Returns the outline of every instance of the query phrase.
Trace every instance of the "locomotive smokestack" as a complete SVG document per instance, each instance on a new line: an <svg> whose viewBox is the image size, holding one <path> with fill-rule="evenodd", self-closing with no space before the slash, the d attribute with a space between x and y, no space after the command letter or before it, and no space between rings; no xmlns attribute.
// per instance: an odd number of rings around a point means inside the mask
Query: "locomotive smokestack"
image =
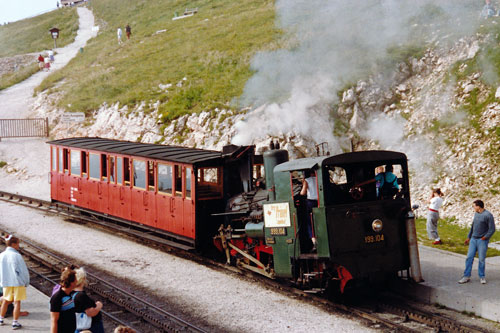
<svg viewBox="0 0 500 333"><path fill-rule="evenodd" d="M263 154L266 182L266 188L269 193L269 200L275 200L275 195L274 172L274 167L277 165L288 161L288 151L280 149L276 149L267 151Z"/></svg>

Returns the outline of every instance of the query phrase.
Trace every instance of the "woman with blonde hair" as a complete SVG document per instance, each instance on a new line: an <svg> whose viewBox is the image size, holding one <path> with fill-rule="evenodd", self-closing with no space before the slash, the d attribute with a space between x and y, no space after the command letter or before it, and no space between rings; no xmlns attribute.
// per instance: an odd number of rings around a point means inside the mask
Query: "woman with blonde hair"
<svg viewBox="0 0 500 333"><path fill-rule="evenodd" d="M87 316L92 318L92 323L89 329L93 333L104 333L104 330L102 320L102 316L100 312L103 306L103 304L99 301L96 302L89 297L85 292L84 288L88 283L85 270L83 268L79 268L75 270L76 274L76 278L77 284L75 290L74 288L75 294L74 298L75 310L76 313L85 313Z"/></svg>

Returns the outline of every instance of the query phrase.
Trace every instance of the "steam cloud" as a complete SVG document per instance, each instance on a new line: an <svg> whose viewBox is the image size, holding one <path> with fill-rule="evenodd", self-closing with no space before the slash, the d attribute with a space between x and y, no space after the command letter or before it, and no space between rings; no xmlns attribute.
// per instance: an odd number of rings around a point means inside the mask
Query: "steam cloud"
<svg viewBox="0 0 500 333"><path fill-rule="evenodd" d="M237 134L233 139L234 144L249 144L260 138L288 133L300 134L319 142L327 141L333 153L340 151L340 139L333 135L334 121L331 116L332 105L338 101L337 92L360 78L366 78L370 72L376 71L381 60L387 57L387 47L406 44L413 39L416 33L430 40L444 40L443 35L450 41L475 31L482 3L477 0L365 0L361 1L343 0L330 1L312 0L278 0L276 4L278 25L294 44L287 49L258 53L250 63L255 75L248 81L240 101L242 106L248 106L256 109L248 113L246 120L236 124ZM374 130L372 125L361 134L369 138L376 138L384 149L388 149L396 144L401 148L409 149L413 145L405 143L404 119L391 119L380 116L376 122L378 130ZM393 136L387 139L385 128L389 128Z"/></svg>

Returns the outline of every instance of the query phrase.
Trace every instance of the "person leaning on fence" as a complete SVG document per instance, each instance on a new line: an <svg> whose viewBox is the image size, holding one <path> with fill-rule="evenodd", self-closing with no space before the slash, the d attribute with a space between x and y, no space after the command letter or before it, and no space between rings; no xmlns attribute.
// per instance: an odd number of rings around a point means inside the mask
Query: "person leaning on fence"
<svg viewBox="0 0 500 333"><path fill-rule="evenodd" d="M0 255L0 283L3 287L3 297L0 316L0 325L4 325L4 318L9 304L14 302L14 306L12 328L17 330L23 326L18 321L21 311L21 301L26 299L26 289L30 282L29 272L25 263L19 251L19 240L16 236L9 235L6 239L7 248Z"/></svg>
<svg viewBox="0 0 500 333"><path fill-rule="evenodd" d="M479 260L478 269L478 273L481 284L486 284L485 271L485 262L488 245L489 240L495 231L495 224L493 215L488 210L484 209L484 203L480 200L475 200L473 204L473 208L475 212L471 228L465 243L469 247L466 260L465 270L462 278L457 282L460 284L466 283L470 281L471 274L474 258L477 251Z"/></svg>

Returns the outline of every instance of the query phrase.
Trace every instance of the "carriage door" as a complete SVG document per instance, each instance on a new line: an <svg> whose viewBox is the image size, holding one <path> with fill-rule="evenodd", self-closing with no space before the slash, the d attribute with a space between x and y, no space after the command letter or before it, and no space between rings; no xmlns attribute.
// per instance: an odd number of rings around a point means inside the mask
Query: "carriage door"
<svg viewBox="0 0 500 333"><path fill-rule="evenodd" d="M81 171L82 173L81 162L81 157L82 153L81 151L72 149L70 152L70 175L69 179L70 193L70 203L76 205L80 206L84 206L84 199L82 182Z"/></svg>
<svg viewBox="0 0 500 333"><path fill-rule="evenodd" d="M181 235L186 235L184 228L184 209L183 186L183 167L180 165L174 165L174 194L172 198L172 204L170 208L173 222L173 228L175 233Z"/></svg>
<svg viewBox="0 0 500 333"><path fill-rule="evenodd" d="M192 238L195 238L195 218L194 201L192 195L192 188L193 172L191 167L185 167L183 171L184 171L183 183L184 187L183 213L183 220L185 236Z"/></svg>
<svg viewBox="0 0 500 333"><path fill-rule="evenodd" d="M66 148L59 148L59 158L58 171L59 169L58 178L58 200L63 201L61 202L71 203L70 198L70 194L69 171L69 161L68 163L69 150Z"/></svg>
<svg viewBox="0 0 500 333"><path fill-rule="evenodd" d="M143 198L146 223L151 226L157 227L156 212L156 190L155 169L155 165L154 161L147 161L147 188L144 194L144 198Z"/></svg>
<svg viewBox="0 0 500 333"><path fill-rule="evenodd" d="M57 149L54 145L51 148L51 163L50 178L51 194L51 198L54 200L59 200L58 195L58 171L57 164L58 156Z"/></svg>

